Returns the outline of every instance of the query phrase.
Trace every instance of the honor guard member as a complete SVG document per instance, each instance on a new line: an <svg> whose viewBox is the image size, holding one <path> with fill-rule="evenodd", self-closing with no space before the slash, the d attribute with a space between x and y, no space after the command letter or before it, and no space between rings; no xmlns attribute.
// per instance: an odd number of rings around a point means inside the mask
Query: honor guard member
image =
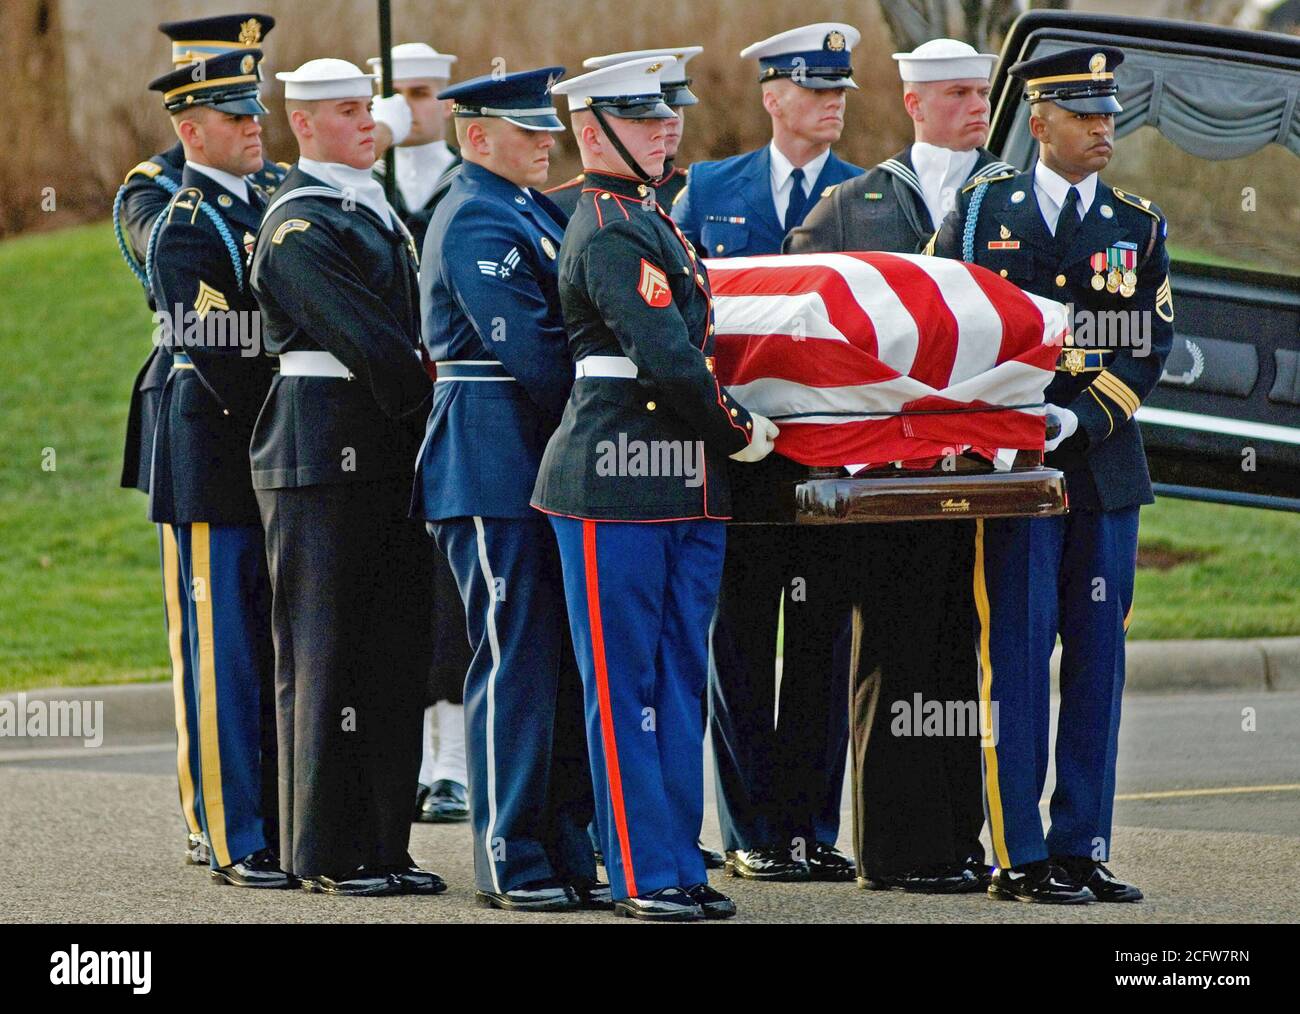
<svg viewBox="0 0 1300 1014"><path fill-rule="evenodd" d="M596 791L597 824L618 915L647 919L725 918L735 912L734 903L710 887L697 840L703 809L703 695L707 674L707 629L714 608L725 542L728 502L723 455L757 460L770 452L777 427L737 403L719 385L712 370L713 324L709 281L692 248L657 202L650 183L662 173L667 106L662 103L659 75L671 59L651 57L600 69L554 86L554 93L567 95L588 181L560 250L560 295L577 379L542 461L532 502L549 516L559 542L571 631L584 686L588 743Z"/></svg>
<svg viewBox="0 0 1300 1014"><path fill-rule="evenodd" d="M465 675L472 660L464 612L455 578L441 553L433 553L433 592L430 604L433 645L422 736L422 754L416 798L414 820L432 823L459 822L469 819L463 697ZM417 252L423 249L424 237L434 209L449 187L448 171L461 163L460 155L445 139L448 103L437 95L447 85L457 56L441 53L425 43L404 43L391 49L394 96L374 98L376 106L391 102L403 103L410 114L410 125L396 158L396 179L392 205L413 237ZM382 183L392 156L375 162L374 175ZM381 77L381 57L367 60L378 83Z"/></svg>
<svg viewBox="0 0 1300 1014"><path fill-rule="evenodd" d="M848 737L849 587L833 573L842 534L827 528L793 527L794 484L807 476L807 468L777 454L753 470L728 464L735 518L730 528L718 613L712 635L712 728L720 821L731 874L762 880L853 880L853 862L836 848ZM842 132L847 90L855 88L850 55L861 35L849 25L824 23L787 31L744 49L740 57L759 59L763 106L772 118L773 141L757 151L717 162L695 163L672 217L706 257L725 257L779 253L786 233L798 226L821 192L863 172L830 151ZM779 706L775 656L784 607L784 644Z"/></svg>
<svg viewBox="0 0 1300 1014"><path fill-rule="evenodd" d="M264 204L244 177L262 165L258 63L261 50L228 52L172 71L149 84L161 93L186 157L180 188L160 217L149 257L151 285L172 367L163 388L153 446L149 519L171 527L178 550L178 576L186 591L183 608L189 636L187 669L196 676L200 797L198 814L215 881L244 887L283 888L293 886L276 859L274 725L262 722L262 707L270 709L274 663L270 624L270 591L262 529L251 483L247 450L253 426L271 382L272 364L261 353L257 305L248 289L244 247L236 237L256 231Z"/></svg>
<svg viewBox="0 0 1300 1014"><path fill-rule="evenodd" d="M660 75L664 103L674 112L675 120L665 120L665 157L663 174L654 184L657 200L661 207L669 208L687 182L688 170L675 165L684 128L685 108L700 101L690 89L691 80L687 75L686 64L704 50L700 45L675 49L656 49L633 51L589 58L584 61L584 67L598 69L635 59L669 57L676 61ZM585 175L580 173L572 179L545 193L569 216L573 214L585 181Z"/></svg>
<svg viewBox="0 0 1300 1014"><path fill-rule="evenodd" d="M1029 172L1000 174L968 184L934 241L933 252L983 265L1029 291L1075 306L1075 346L1064 349L1054 381L1046 389L1049 422L1046 463L1065 472L1071 511L1062 517L977 521L974 585L978 618L982 708L999 707L996 744L983 747L986 806L996 867L989 890L992 896L1042 902L1137 901L1143 894L1108 871L1118 733L1125 668L1125 635L1131 616L1140 506L1154 500L1135 411L1157 382L1172 341L1173 310L1165 243L1166 220L1150 200L1110 187L1098 178L1113 152L1114 114L1121 110L1114 73L1124 54L1110 47L1085 47L1014 65L1009 72L1023 82L1040 155ZM1055 788L1050 806L1051 826L1045 838L1038 808L1049 754L1049 658L1059 632L1062 643ZM1083 328L1127 310L1133 322L1122 341L1084 340Z"/></svg>
<svg viewBox="0 0 1300 1014"><path fill-rule="evenodd" d="M164 619L173 671L178 742L178 780L182 809L188 832L186 862L207 866L210 857L202 836L198 814L200 786L196 695L192 675L185 668L189 636L183 604L187 592L180 584L175 540L169 526L158 525L164 585ZM172 147L131 168L113 204L114 233L124 261L143 287L152 311L154 305L146 265L151 234L169 200L180 187L185 158L180 140ZM162 391L172 368L166 345L155 342L132 386L120 486L148 493L153 443ZM179 67L232 50L246 51L259 46L276 22L269 15L240 14L160 24L159 29L172 41L172 65ZM269 194L282 179L285 168L265 160L248 178L249 183Z"/></svg>
<svg viewBox="0 0 1300 1014"><path fill-rule="evenodd" d="M284 74L286 107L301 155L263 218L252 261L252 287L262 309L265 346L281 365L251 439L253 481L266 533L273 597L280 769L280 822L283 864L310 891L357 895L441 892L446 886L436 875L413 868L407 848L419 764L422 698L430 663L428 602L432 569L429 540L408 514L413 467L429 403L430 381L420 361L416 255L410 239L371 174L374 157L371 78L347 61L321 58Z"/></svg>
<svg viewBox="0 0 1300 1014"><path fill-rule="evenodd" d="M465 164L431 221L421 275L423 338L438 373L433 404L417 470L412 514L425 520L458 581L474 654L465 681L470 800L478 904L510 910L560 911L588 904L612 908L608 887L597 888L594 859L585 827L592 817L592 788L582 721L582 690L565 621L564 587L554 534L528 502L547 440L556 429L573 381L556 278L565 215L534 187L544 183L559 122L548 89L565 68L551 67L465 81L439 94L453 103L457 139Z"/></svg>
<svg viewBox="0 0 1300 1014"><path fill-rule="evenodd" d="M974 525L970 521L849 526L846 555L856 568L848 578L855 596L850 702L854 795L854 837L860 886L926 893L954 893L982 889L990 880L979 835L984 821L976 737L900 737L891 732L893 700L968 700L977 681L971 639L975 613L969 577L973 563ZM954 205L960 188L971 178L1013 169L983 148L989 128L989 78L996 59L954 39L936 39L894 57L899 63L905 107L914 124L915 142L871 170L831 189L786 239L783 252L792 254L839 251L918 252Z"/></svg>

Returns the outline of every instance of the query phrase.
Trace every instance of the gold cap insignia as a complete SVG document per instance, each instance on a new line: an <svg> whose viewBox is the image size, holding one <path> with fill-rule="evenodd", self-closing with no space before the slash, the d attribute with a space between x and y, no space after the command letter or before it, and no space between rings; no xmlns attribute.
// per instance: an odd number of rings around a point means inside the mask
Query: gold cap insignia
<svg viewBox="0 0 1300 1014"><path fill-rule="evenodd" d="M656 62L648 66L645 71L646 74L654 74L663 68L663 63Z"/></svg>
<svg viewBox="0 0 1300 1014"><path fill-rule="evenodd" d="M846 44L846 40L844 35L836 29L827 34L824 44L824 48L829 51L836 52L845 50Z"/></svg>
<svg viewBox="0 0 1300 1014"><path fill-rule="evenodd" d="M244 56L240 63L240 70L241 74L248 74L252 72L255 62L254 57L250 54Z"/></svg>
<svg viewBox="0 0 1300 1014"><path fill-rule="evenodd" d="M260 22L256 18L252 18L240 24L239 44L246 46L255 46L260 42L262 26Z"/></svg>
<svg viewBox="0 0 1300 1014"><path fill-rule="evenodd" d="M1089 62L1089 69L1091 73L1096 74L1104 73L1106 69L1106 57L1104 53L1098 52L1092 56Z"/></svg>

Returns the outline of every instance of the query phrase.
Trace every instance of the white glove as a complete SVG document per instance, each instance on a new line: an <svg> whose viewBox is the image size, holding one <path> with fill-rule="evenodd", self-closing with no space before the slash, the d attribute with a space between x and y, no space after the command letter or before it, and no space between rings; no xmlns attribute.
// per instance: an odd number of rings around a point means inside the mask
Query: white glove
<svg viewBox="0 0 1300 1014"><path fill-rule="evenodd" d="M385 125L392 136L394 146L401 144L409 134L412 124L412 114L405 97L399 94L388 96L377 96L372 99L371 114L376 123Z"/></svg>
<svg viewBox="0 0 1300 1014"><path fill-rule="evenodd" d="M1076 432L1078 425L1077 415L1069 409L1055 406L1048 406L1047 416L1049 423L1054 419L1061 429L1057 436L1045 442L1044 451L1049 452L1054 450L1064 441Z"/></svg>
<svg viewBox="0 0 1300 1014"><path fill-rule="evenodd" d="M753 425L751 441L747 447L730 455L731 459L741 462L751 463L760 461L773 451L775 437L779 435L779 428L767 418L756 413L751 413L751 420Z"/></svg>

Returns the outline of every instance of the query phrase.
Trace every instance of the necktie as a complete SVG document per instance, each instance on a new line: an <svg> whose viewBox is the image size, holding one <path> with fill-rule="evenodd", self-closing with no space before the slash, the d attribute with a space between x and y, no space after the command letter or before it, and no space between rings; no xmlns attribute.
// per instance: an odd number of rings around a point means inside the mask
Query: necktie
<svg viewBox="0 0 1300 1014"><path fill-rule="evenodd" d="M784 230L788 232L800 224L807 204L807 198L803 186L805 176L802 168L794 168L789 178L793 182L785 217Z"/></svg>
<svg viewBox="0 0 1300 1014"><path fill-rule="evenodd" d="M1080 226L1078 211L1079 194L1077 189L1071 185L1068 191L1057 222L1056 239L1061 250L1068 250Z"/></svg>

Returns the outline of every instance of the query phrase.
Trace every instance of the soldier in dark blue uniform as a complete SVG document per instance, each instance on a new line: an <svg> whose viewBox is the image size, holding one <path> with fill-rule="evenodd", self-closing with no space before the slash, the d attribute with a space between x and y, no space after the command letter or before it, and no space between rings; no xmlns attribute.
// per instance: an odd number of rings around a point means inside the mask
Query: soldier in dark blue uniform
<svg viewBox="0 0 1300 1014"><path fill-rule="evenodd" d="M430 382L420 360L416 255L412 241L372 176L374 120L368 114L372 79L347 61L322 58L278 77L286 82L286 107L302 154L262 219L251 266L251 286L262 310L265 346L281 364L251 438L252 479L264 523L273 593L282 860L308 891L367 896L401 893L436 894L446 887L436 875L414 868L407 850L419 762L422 698L429 665L430 541L408 514L413 467L428 409Z"/></svg>
<svg viewBox="0 0 1300 1014"><path fill-rule="evenodd" d="M438 377L415 486L413 515L426 520L459 585L474 654L465 679L467 754L478 904L512 910L557 911L585 905L612 907L608 888L596 885L594 860L585 829L592 815L592 788L582 724L581 685L565 623L564 587L554 534L528 502L546 442L557 426L573 382L557 283L557 260L567 217L534 187L545 181L554 132L562 130L547 89L564 69L553 67L465 81L439 94L452 102L464 167L431 220L420 276L424 340Z"/></svg>
<svg viewBox="0 0 1300 1014"><path fill-rule="evenodd" d="M152 453L150 520L171 527L177 545L179 577L185 589L188 666L196 681L200 796L198 815L216 881L247 887L290 887L276 857L274 735L264 737L263 708L269 709L274 661L270 627L270 592L262 530L250 478L247 450L252 428L271 381L271 362L261 355L258 307L247 287L244 247L236 237L256 231L263 207L262 198L243 176L262 165L257 68L261 50L229 52L173 71L150 84L162 94L186 156L180 187L161 217L150 256L150 279L171 367L162 391Z"/></svg>
<svg viewBox="0 0 1300 1014"><path fill-rule="evenodd" d="M168 525L158 525L165 604L164 617L175 686L176 724L178 739L178 779L182 810L189 834L185 858L189 863L207 865L210 857L200 827L199 729L193 675L187 669L187 645L190 639L183 605L187 592L181 584L175 539ZM119 249L130 270L142 284L151 309L155 308L146 270L150 239L161 213L180 186L185 159L180 141L167 150L137 164L126 176L113 204L114 229ZM120 486L148 493L153 443L162 391L172 368L166 345L155 343L132 386ZM172 40L172 63L178 67L232 50L246 50L258 46L275 24L273 17L259 14L242 14L164 23L158 28ZM284 169L264 159L261 167L247 177L249 184L270 194L283 177Z"/></svg>
<svg viewBox="0 0 1300 1014"><path fill-rule="evenodd" d="M676 120L665 121L665 142L666 154L662 176L655 181L656 198L661 207L669 208L688 181L688 169L675 164L683 131L686 107L697 104L699 100L690 88L691 81L686 72L687 62L704 50L700 45L673 49L650 49L605 55L584 60L584 67L598 69L635 59L655 57L671 57L676 61L667 72L671 77L661 79L665 104L673 111ZM545 193L570 217L574 213L585 181L585 174L580 174Z"/></svg>
<svg viewBox="0 0 1300 1014"><path fill-rule="evenodd" d="M1025 289L1075 306L1075 346L1064 350L1056 378L1047 389L1049 428L1047 464L1065 471L1071 512L1059 518L977 521L975 579L983 708L998 708L995 743L983 749L986 808L997 867L989 890L992 896L1050 903L1139 901L1140 890L1115 878L1108 869L1119 721L1125 670L1124 642L1131 615L1140 505L1154 501L1135 410L1157 382L1173 337L1165 218L1149 200L1107 186L1096 174L1110 161L1117 111L1115 71L1124 53L1108 47L1086 47L1019 64L1010 73L1024 82L1040 158L1029 172L1000 174L968 185L930 246L931 252L982 264ZM1049 751L1049 660L1058 632L1061 638L1060 705L1050 829L1045 838L1038 809ZM1101 334L1111 313L1128 323L1122 334Z"/></svg>
<svg viewBox="0 0 1300 1014"><path fill-rule="evenodd" d="M853 862L836 848L848 737L849 584L835 569L850 562L841 548L848 534L833 527L793 527L794 485L807 476L807 468L777 454L755 468L727 465L735 508L712 642L712 722L720 821L731 874L764 880L853 880ZM798 226L823 190L859 175L862 169L838 159L830 149L841 133L847 90L855 88L850 55L860 36L852 26L828 23L797 28L748 47L740 56L758 58L764 106L773 119L773 142L757 151L717 162L696 163L671 213L686 236L707 257L725 257L779 253L786 233ZM779 700L776 667L777 635L784 607L784 645Z"/></svg>
<svg viewBox="0 0 1300 1014"><path fill-rule="evenodd" d="M723 463L729 453L754 461L769 453L776 428L762 416L752 416L720 387L712 371L712 302L706 275L689 243L658 204L650 183L660 175L664 153L662 120L673 115L663 102L658 77L671 58L651 58L614 65L556 85L553 91L567 95L588 182L559 252L560 297L577 379L543 458L531 502L550 515L560 548L571 631L584 685L588 742L596 788L597 823L618 915L669 920L729 917L735 905L708 885L697 838L703 811L701 707L707 672L707 635L724 554L728 500Z"/></svg>

